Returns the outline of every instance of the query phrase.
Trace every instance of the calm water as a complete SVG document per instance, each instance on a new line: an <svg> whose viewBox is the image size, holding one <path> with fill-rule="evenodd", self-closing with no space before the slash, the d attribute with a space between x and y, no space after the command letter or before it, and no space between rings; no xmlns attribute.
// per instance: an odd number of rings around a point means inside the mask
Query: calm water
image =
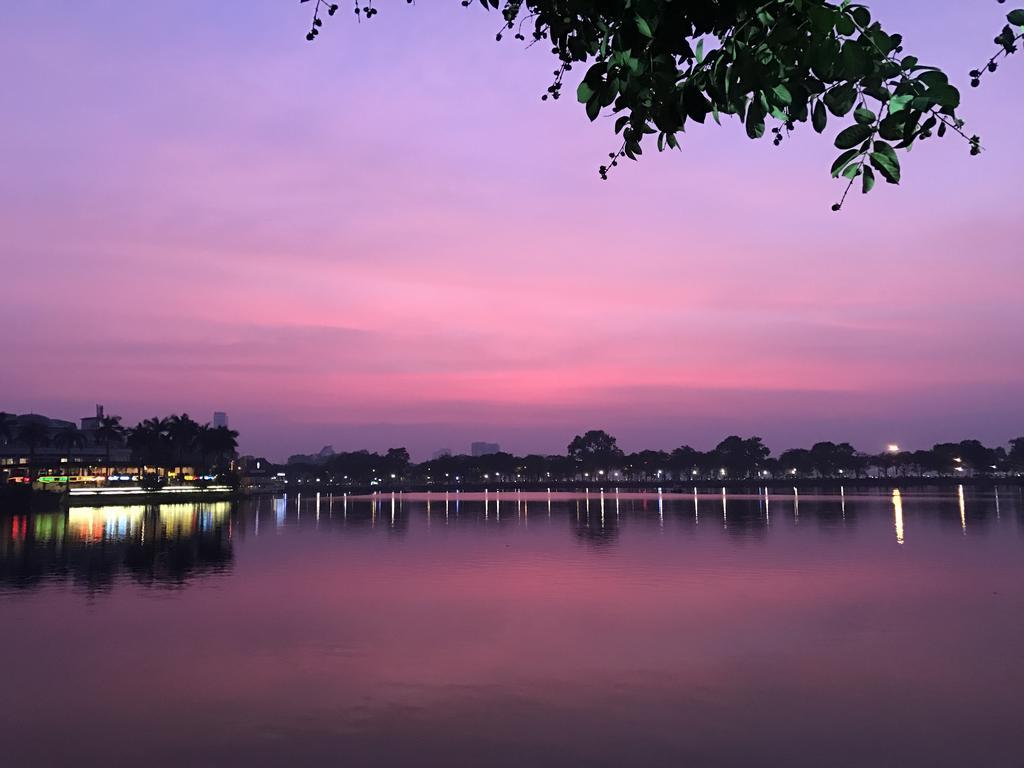
<svg viewBox="0 0 1024 768"><path fill-rule="evenodd" d="M1009 486L995 494L972 489L872 495L737 497L590 497L500 496L381 497L378 501L306 496L246 503L74 509L68 515L0 516L0 732L6 766L336 765L1009 766L1024 766L1024 498Z"/></svg>

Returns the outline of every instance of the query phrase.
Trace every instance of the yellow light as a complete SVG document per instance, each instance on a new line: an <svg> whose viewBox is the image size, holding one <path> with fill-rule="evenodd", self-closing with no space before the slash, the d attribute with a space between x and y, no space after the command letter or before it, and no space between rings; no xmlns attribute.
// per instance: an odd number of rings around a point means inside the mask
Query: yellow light
<svg viewBox="0 0 1024 768"><path fill-rule="evenodd" d="M887 451L890 453L900 453L900 445L892 443L887 445Z"/></svg>
<svg viewBox="0 0 1024 768"><path fill-rule="evenodd" d="M966 512L964 490L963 485L958 485L958 504L960 515L962 528L962 532L966 535Z"/></svg>
<svg viewBox="0 0 1024 768"><path fill-rule="evenodd" d="M903 515L901 494L898 489L894 489L892 493L892 500L894 511L894 522L897 541L900 545L904 543L904 532Z"/></svg>

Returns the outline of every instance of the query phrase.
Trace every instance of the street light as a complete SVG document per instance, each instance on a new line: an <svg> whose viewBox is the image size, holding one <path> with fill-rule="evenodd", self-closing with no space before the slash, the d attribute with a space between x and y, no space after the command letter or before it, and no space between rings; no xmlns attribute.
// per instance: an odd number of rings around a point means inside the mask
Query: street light
<svg viewBox="0 0 1024 768"><path fill-rule="evenodd" d="M895 454L900 452L900 445L893 443L887 444L887 452Z"/></svg>

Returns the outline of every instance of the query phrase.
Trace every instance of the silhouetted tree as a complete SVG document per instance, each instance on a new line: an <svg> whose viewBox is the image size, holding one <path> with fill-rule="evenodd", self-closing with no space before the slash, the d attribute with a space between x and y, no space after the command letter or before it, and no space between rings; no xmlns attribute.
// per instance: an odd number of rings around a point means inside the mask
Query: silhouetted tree
<svg viewBox="0 0 1024 768"><path fill-rule="evenodd" d="M810 450L797 448L799 449L789 449L783 452L779 458L779 468L781 472L802 477L809 475L814 471L815 463Z"/></svg>
<svg viewBox="0 0 1024 768"><path fill-rule="evenodd" d="M1008 460L1011 466L1014 470L1024 472L1024 436L1010 440L1010 450L1008 454Z"/></svg>
<svg viewBox="0 0 1024 768"><path fill-rule="evenodd" d="M194 439L194 444L200 453L200 462L204 469L209 469L211 458L213 467L219 465L227 458L234 455L237 445L238 432L223 426L212 427L208 424L200 426Z"/></svg>
<svg viewBox="0 0 1024 768"><path fill-rule="evenodd" d="M159 417L154 417L142 421L129 431L127 442L132 451L134 459L141 463L157 466L165 466L170 457L170 439L167 431L168 419Z"/></svg>
<svg viewBox="0 0 1024 768"><path fill-rule="evenodd" d="M13 439L15 426L14 415L0 411L0 444L7 444Z"/></svg>
<svg viewBox="0 0 1024 768"><path fill-rule="evenodd" d="M602 430L591 430L581 435L575 436L568 446L567 451L568 456L576 462L581 471L607 470L610 466L619 462L623 456L623 452L617 445L616 438Z"/></svg>
<svg viewBox="0 0 1024 768"><path fill-rule="evenodd" d="M113 444L120 444L125 433L125 429L120 423L122 418L118 416L105 416L100 421L95 433L97 441L105 447L105 453L106 463L109 464L110 460L110 449Z"/></svg>
<svg viewBox="0 0 1024 768"><path fill-rule="evenodd" d="M187 412L180 415L173 415L168 418L166 428L176 466L180 468L185 464L186 459L191 456L196 447L196 443L200 430L200 425L188 416Z"/></svg>
<svg viewBox="0 0 1024 768"><path fill-rule="evenodd" d="M724 469L727 476L734 477L748 477L755 474L770 454L770 450L764 445L761 437L753 437L744 439L734 435L726 438L716 446L713 452L714 458L720 469Z"/></svg>
<svg viewBox="0 0 1024 768"><path fill-rule="evenodd" d="M54 445L60 448L67 450L69 454L68 458L73 457L73 453L76 448L81 449L86 444L86 437L77 426L70 424L60 429L54 436L53 441Z"/></svg>
<svg viewBox="0 0 1024 768"><path fill-rule="evenodd" d="M49 445L50 441L49 429L44 422L35 418L30 418L19 426L17 430L17 440L26 446L29 451L30 477L36 477L35 457L39 448Z"/></svg>

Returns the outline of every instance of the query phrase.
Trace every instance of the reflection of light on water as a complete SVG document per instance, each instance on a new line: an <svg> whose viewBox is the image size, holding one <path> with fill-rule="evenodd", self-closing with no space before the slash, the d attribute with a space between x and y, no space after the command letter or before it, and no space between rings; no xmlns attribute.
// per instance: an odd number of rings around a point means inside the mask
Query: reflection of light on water
<svg viewBox="0 0 1024 768"><path fill-rule="evenodd" d="M727 527L727 503L726 490L723 486L722 491L722 500L723 522L723 527Z"/></svg>
<svg viewBox="0 0 1024 768"><path fill-rule="evenodd" d="M141 525L145 509L143 505L131 506L73 507L68 512L68 525L72 537L88 542L96 541L103 538L112 539L123 539L133 534Z"/></svg>
<svg viewBox="0 0 1024 768"><path fill-rule="evenodd" d="M173 505L161 505L158 512L160 523L167 535L178 536L188 535L194 532L198 523L196 506L191 504L177 504Z"/></svg>
<svg viewBox="0 0 1024 768"><path fill-rule="evenodd" d="M964 489L963 485L958 485L958 501L962 527L962 531L966 534L966 527L965 504Z"/></svg>
<svg viewBox="0 0 1024 768"><path fill-rule="evenodd" d="M286 517L287 495L285 495L281 498L274 500L275 512L275 519L276 527L281 528L285 523Z"/></svg>
<svg viewBox="0 0 1024 768"><path fill-rule="evenodd" d="M225 520L230 521L230 513L231 505L227 502L219 502L211 504L183 505L181 506L193 506L197 508L198 515L197 516L198 527L200 532L207 532L213 530L216 524L224 522Z"/></svg>
<svg viewBox="0 0 1024 768"><path fill-rule="evenodd" d="M892 493L892 501L894 512L894 521L897 543L904 544L904 527L901 492L895 488Z"/></svg>
<svg viewBox="0 0 1024 768"><path fill-rule="evenodd" d="M65 531L65 516L61 514L36 514L31 516L25 515L17 515L12 517L10 521L10 532L12 540L16 542L23 542L27 536L30 525L35 542L54 542L63 539Z"/></svg>

